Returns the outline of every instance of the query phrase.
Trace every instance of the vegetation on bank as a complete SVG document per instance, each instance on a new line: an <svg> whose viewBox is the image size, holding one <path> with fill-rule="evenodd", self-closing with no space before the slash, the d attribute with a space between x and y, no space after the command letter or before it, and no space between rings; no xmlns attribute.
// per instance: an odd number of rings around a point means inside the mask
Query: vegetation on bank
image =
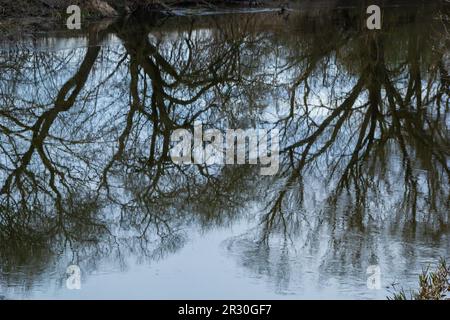
<svg viewBox="0 0 450 320"><path fill-rule="evenodd" d="M138 0L57 0L0 0L0 16L7 17L50 17L57 18L64 14L66 8L71 5L79 5L82 9L84 14L88 16L108 16L117 15L129 5L133 5L134 2L142 2Z"/></svg>
<svg viewBox="0 0 450 320"><path fill-rule="evenodd" d="M169 11L174 8L191 7L195 7L199 6L212 8L231 5L235 6L244 7L264 6L265 7L299 7L303 8L311 6L324 6L335 7L362 4L366 4L365 0L0 0L0 18L22 18L43 17L60 18L66 14L65 12L68 6L73 5L78 5L81 7L84 17L112 17L151 11ZM394 4L399 4L424 3L419 0L373 0L371 4L389 5ZM433 2L446 4L450 3L450 0L433 0Z"/></svg>
<svg viewBox="0 0 450 320"><path fill-rule="evenodd" d="M430 271L428 268L419 275L419 287L417 291L411 291L407 293L403 288L388 298L394 300L450 300L450 265L447 265L444 259L441 259L435 271Z"/></svg>
<svg viewBox="0 0 450 320"><path fill-rule="evenodd" d="M0 17L58 17L63 14L66 8L71 5L79 5L82 9L84 15L91 17L110 17L130 14L136 12L159 10L167 10L172 7L195 6L199 5L204 6L212 6L216 4L231 4L254 5L261 2L257 0L0 0ZM274 2L270 0L265 2Z"/></svg>

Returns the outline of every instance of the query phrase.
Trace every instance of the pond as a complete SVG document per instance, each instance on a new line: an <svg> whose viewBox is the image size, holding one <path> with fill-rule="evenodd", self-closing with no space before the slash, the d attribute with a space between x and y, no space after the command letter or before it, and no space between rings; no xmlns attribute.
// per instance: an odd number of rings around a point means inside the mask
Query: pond
<svg viewBox="0 0 450 320"><path fill-rule="evenodd" d="M441 5L384 7L382 30L367 30L364 7L322 7L305 10L263 10L166 17L155 15L143 20L129 18L86 25L81 31L53 30L1 41L0 59L0 296L13 299L385 299L395 286L414 288L422 269L450 255L449 133L450 61L450 23ZM230 129L265 129L279 132L279 167L274 175L261 175L261 163L176 163L171 157L172 133L180 129L191 130L196 123L223 133ZM70 289L67 267L77 265L82 279L79 290ZM377 288L368 285L375 269L379 280Z"/></svg>

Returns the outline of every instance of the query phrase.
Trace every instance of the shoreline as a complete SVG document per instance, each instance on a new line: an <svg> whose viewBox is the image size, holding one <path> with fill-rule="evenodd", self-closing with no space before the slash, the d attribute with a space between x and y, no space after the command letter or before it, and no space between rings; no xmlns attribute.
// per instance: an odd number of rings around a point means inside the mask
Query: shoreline
<svg viewBox="0 0 450 320"><path fill-rule="evenodd" d="M139 0L124 0L119 6L120 1L114 2L107 0L61 0L50 5L47 3L57 0L16 0L18 3L11 4L12 0L0 0L0 19L46 18L53 19L62 19L66 17L66 10L69 5L78 5L81 9L83 19L94 20L104 18L118 18L130 15L142 15L156 13L170 15L177 15L174 13L190 10L208 9L213 10L264 8L271 9L280 8L294 2L291 0L198 0L157 2L150 5L145 4L135 5L132 3Z"/></svg>
<svg viewBox="0 0 450 320"><path fill-rule="evenodd" d="M148 14L175 15L186 11L208 9L214 11L255 9L286 9L299 10L330 9L367 6L373 4L383 7L398 6L410 6L436 4L450 4L449 0L433 0L429 1L417 0L374 0L370 1L362 0L163 0L119 0L115 1L111 0L0 0L0 22L7 19L18 19L43 18L53 20L61 20L67 17L66 9L71 5L78 5L81 9L82 19L87 20L97 20L103 18L118 18L131 15L143 16Z"/></svg>
<svg viewBox="0 0 450 320"><path fill-rule="evenodd" d="M109 17L82 12L82 21L88 25L97 23L101 24L105 21L155 21L159 19L182 17L194 17L231 14L253 14L277 12L282 16L297 12L310 15L313 19L331 11L352 8L356 9L361 8L361 14L364 14L365 2L356 0L321 0L317 1L309 0L269 0L250 5L249 0L243 1L235 0L231 1L199 2L185 2L181 5L168 7L156 6L150 8L134 11L134 13L122 13ZM0 40L13 40L18 37L31 36L39 33L66 30L65 24L67 15L60 5L60 11L53 8L47 12L47 15L40 15L38 11L33 11L31 15L11 16L1 15L2 7L0 7ZM408 1L402 0L373 0L383 8L403 6L422 8L432 6L446 7L446 12L450 3L445 0L437 0L426 3L419 0ZM58 0L61 4L65 1L75 2L78 0ZM0 0L1 5L12 0ZM38 1L57 1L55 0L34 0ZM27 10L34 7L30 6ZM19 2L24 0L15 0Z"/></svg>

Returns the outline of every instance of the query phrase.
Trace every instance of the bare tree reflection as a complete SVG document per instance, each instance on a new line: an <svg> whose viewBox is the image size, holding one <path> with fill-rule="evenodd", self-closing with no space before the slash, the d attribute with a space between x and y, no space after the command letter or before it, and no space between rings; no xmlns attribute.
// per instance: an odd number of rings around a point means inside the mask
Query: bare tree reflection
<svg viewBox="0 0 450 320"><path fill-rule="evenodd" d="M128 20L93 30L85 36L85 48L43 52L37 49L6 51L0 55L0 149L0 269L3 274L14 274L14 269L28 266L27 279L39 278L41 273L64 254L63 262L77 262L92 270L101 259L113 259L123 266L128 255L138 255L144 260L160 259L182 247L192 232L228 225L243 218L259 222L257 228L229 242L229 250L237 253L246 268L275 280L277 290L282 291L294 282L292 273L299 268L297 248L318 254L316 262L322 276L341 267L342 275L361 269L366 261L377 263L381 255L395 255L382 239L388 238L411 243L420 238L436 243L448 236L449 210L449 141L448 136L449 72L448 21L436 19L437 11L433 6L428 12L396 12L386 17L383 32L367 32L359 10L345 10L318 17L301 14L287 18L272 14L236 15L225 18L174 18L151 24ZM192 128L197 120L206 127L219 129L260 126L281 128L283 168L277 177L261 178L253 166L175 165L169 157L170 134L177 128Z"/></svg>

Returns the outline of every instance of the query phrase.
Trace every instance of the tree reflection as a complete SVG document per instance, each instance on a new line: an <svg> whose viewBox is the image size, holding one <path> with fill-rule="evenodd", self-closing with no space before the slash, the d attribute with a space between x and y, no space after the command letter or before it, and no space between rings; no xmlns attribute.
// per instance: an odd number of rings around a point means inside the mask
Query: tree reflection
<svg viewBox="0 0 450 320"><path fill-rule="evenodd" d="M382 33L364 30L364 20L357 10L347 10L311 17L312 13L291 15L287 18L275 14L235 15L227 17L173 18L152 24L135 21L121 21L93 29L85 35L86 48L43 52L36 48L2 52L0 56L0 132L2 159L0 163L0 265L3 274L22 266L35 273L26 277L33 280L63 251L69 262L83 263L92 270L100 259L115 257L121 264L128 253L152 260L158 259L179 249L196 228L204 229L231 224L242 217L260 219L256 233L249 231L229 249L238 251L247 267L276 279L279 288L288 287L290 282L292 246L307 246L310 251L322 252L321 270L336 270L334 264L361 266L364 259L377 261L381 244L376 233L391 232L412 243L418 237L437 241L448 234L449 204L449 152L448 125L449 91L448 59L449 55L448 21L435 19L444 16L432 7L427 11L394 12L386 17ZM277 177L259 177L256 169L250 166L176 165L169 158L170 134L177 128L192 128L196 120L211 128L278 127L282 133L282 170ZM323 234L328 244L323 252ZM246 241L253 236L259 241Z"/></svg>

